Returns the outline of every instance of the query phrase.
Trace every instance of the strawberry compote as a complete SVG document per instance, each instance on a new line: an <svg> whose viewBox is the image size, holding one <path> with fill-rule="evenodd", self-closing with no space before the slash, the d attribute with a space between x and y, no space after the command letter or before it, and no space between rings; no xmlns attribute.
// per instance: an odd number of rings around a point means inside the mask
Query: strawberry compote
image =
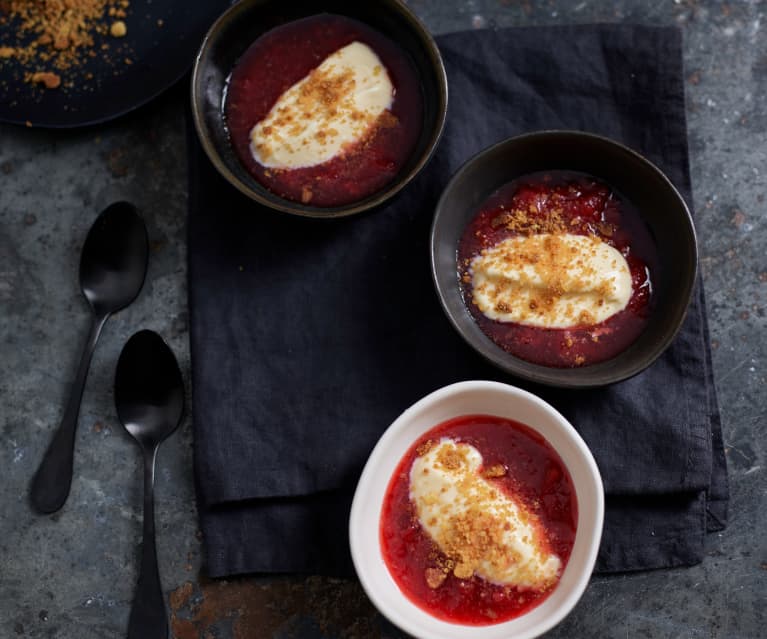
<svg viewBox="0 0 767 639"><path fill-rule="evenodd" d="M342 206L368 197L391 183L410 157L421 131L423 107L420 84L415 68L401 47L365 24L342 16L323 14L291 22L267 32L255 41L236 64L229 79L224 108L226 122L233 147L244 166L267 189L284 198L317 207ZM369 46L381 60L393 85L394 95L391 106L370 133L334 157L318 165L286 169L270 169L257 162L251 150L250 132L257 123L264 119L283 94L315 69L330 55L355 41Z"/></svg>
<svg viewBox="0 0 767 639"><path fill-rule="evenodd" d="M465 304L482 331L500 347L514 356L539 365L564 368L590 365L610 359L630 346L644 330L653 307L653 280L657 275L657 254L650 232L629 202L606 184L588 175L567 171L533 173L505 185L487 199L463 232L458 249L458 275ZM473 298L471 270L472 260L483 251L513 236L563 232L568 234L592 236L613 247L625 258L631 277L631 295L625 308L597 324L577 324L564 328L551 328L491 319L480 310Z"/></svg>
<svg viewBox="0 0 767 639"><path fill-rule="evenodd" d="M575 539L578 509L575 490L570 475L556 451L541 436L525 425L512 420L490 415L468 415L449 420L433 428L416 441L403 458L389 482L381 514L380 535L384 559L390 573L402 592L416 605L438 618L454 623L470 625L491 625L520 616L543 602L556 586L556 581L543 589L491 582L475 573L469 577L451 569L460 558L447 556L429 535L419 518L411 493L411 470L424 447L447 438L473 446L482 456L482 474L492 468L488 481L504 495L520 504L528 514L528 521L533 523L546 552L555 554L561 563L560 576L569 559ZM433 572L441 575L437 583L430 578Z"/></svg>

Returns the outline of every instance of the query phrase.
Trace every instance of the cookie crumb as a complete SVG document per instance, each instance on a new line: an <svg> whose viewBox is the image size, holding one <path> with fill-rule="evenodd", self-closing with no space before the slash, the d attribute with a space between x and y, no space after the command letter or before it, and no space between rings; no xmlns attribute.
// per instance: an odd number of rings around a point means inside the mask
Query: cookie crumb
<svg viewBox="0 0 767 639"><path fill-rule="evenodd" d="M495 478L505 476L507 471L505 467L501 464L496 464L489 467L485 468L482 472L483 477L488 478Z"/></svg>
<svg viewBox="0 0 767 639"><path fill-rule="evenodd" d="M127 28L125 22L119 19L110 26L110 33L113 37L118 38L126 37L127 32Z"/></svg>
<svg viewBox="0 0 767 639"><path fill-rule="evenodd" d="M425 578L428 586L432 589L437 589L443 584L447 577L447 574L441 570L437 568L430 567L425 569Z"/></svg>
<svg viewBox="0 0 767 639"><path fill-rule="evenodd" d="M38 72L31 74L29 80L31 83L38 84L43 84L48 89L53 89L58 88L61 84L61 79L58 74L50 72Z"/></svg>

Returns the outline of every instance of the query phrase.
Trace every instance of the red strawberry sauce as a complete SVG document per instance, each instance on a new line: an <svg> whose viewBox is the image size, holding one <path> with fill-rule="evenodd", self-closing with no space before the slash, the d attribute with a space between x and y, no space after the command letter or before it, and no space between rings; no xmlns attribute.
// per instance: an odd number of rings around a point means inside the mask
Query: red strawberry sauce
<svg viewBox="0 0 767 639"><path fill-rule="evenodd" d="M605 184L587 175L568 171L531 174L505 185L486 200L464 231L458 247L459 276L465 304L483 332L502 349L526 361L549 367L572 367L589 365L610 359L630 346L643 331L653 307L652 280L657 274L657 255L654 242L636 210L626 200ZM509 237L521 234L503 223L504 215L515 210L528 212L530 225L543 221L555 210L567 228L567 233L596 236L618 250L626 258L632 277L632 295L626 308L598 324L552 329L498 321L486 317L473 302L469 270L470 262L482 249L491 247Z"/></svg>
<svg viewBox="0 0 767 639"><path fill-rule="evenodd" d="M487 625L503 622L523 614L541 603L553 589L544 592L491 583L477 576L461 580L451 573L438 588L429 587L425 571L441 565L445 557L421 526L409 494L410 470L421 446L429 441L449 437L473 446L483 455L483 469L501 464L506 470L505 475L489 479L501 490L526 508L538 521L548 551L558 555L564 568L571 554L577 526L577 501L571 478L559 456L543 438L527 426L509 419L485 415L470 415L452 419L436 426L416 441L401 461L389 483L381 515L380 536L385 563L401 591L415 604L434 616L450 622L471 625Z"/></svg>
<svg viewBox="0 0 767 639"><path fill-rule="evenodd" d="M291 22L267 32L254 42L234 67L229 80L224 108L226 122L236 154L250 173L264 186L281 197L319 207L335 207L358 201L380 190L393 180L409 158L421 131L423 107L420 84L414 67L403 50L389 39L361 22L337 15L323 14ZM366 44L377 54L386 68L395 90L394 100L384 126L376 127L368 138L354 144L343 153L319 165L294 169L267 169L255 161L250 150L250 132L254 125L265 117L284 92L307 75L332 53L355 41Z"/></svg>

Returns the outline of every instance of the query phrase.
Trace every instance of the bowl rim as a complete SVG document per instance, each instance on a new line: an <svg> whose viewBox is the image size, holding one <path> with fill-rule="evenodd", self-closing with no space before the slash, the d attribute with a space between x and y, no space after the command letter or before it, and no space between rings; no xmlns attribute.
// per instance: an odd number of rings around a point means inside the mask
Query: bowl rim
<svg viewBox="0 0 767 639"><path fill-rule="evenodd" d="M349 540L352 559L358 579L370 600L383 615L405 632L426 639L441 639L445 636L467 638L491 635L495 638L531 639L551 629L565 618L579 601L590 581L600 545L604 520L604 489L599 469L589 447L566 418L545 400L523 389L501 382L482 380L470 380L451 384L436 390L420 399L402 412L383 433L367 460L354 494L349 521ZM509 626L540 608L536 607L524 615L501 623L482 626L455 624L433 617L411 602L395 583L380 553L380 537L376 543L379 553L376 557L366 556L361 548L362 539L370 536L370 524L365 523L365 509L374 508L377 514L376 531L378 536L381 510L391 477L391 473L381 473L380 465L390 465L393 455L395 469L408 449L421 435L439 423L417 429L409 438L405 450L398 452L397 440L425 410L466 393L478 395L503 397L529 404L552 420L553 426L564 437L564 442L557 445L544 435L545 440L558 452L571 475L574 470L564 461L564 456L577 457L586 479L574 485L579 501L579 530L587 509L580 506L580 498L593 495L593 518L588 520L592 525L581 534L591 534L582 543L588 546L580 556L584 570L568 579L570 589L558 606L529 629L512 635ZM385 572L387 580L392 583L398 601L417 616L428 616L433 623L442 628L440 632L423 629L410 615L392 609L374 586L372 575ZM538 425L526 423L528 427L541 434ZM378 499L383 474L383 496ZM459 414L483 414L470 411ZM574 543L579 543L578 532ZM567 566L561 578L567 574ZM565 452L565 443L570 450Z"/></svg>
<svg viewBox="0 0 767 639"><path fill-rule="evenodd" d="M427 147L406 175L373 194L361 200L337 207L312 207L285 199L275 194L276 201L263 196L241 181L226 165L209 136L200 105L202 101L201 77L205 59L223 26L236 19L236 14L267 0L239 0L224 10L207 31L196 54L191 72L190 97L192 116L196 135L207 157L222 176L241 193L258 203L278 212L316 219L330 219L346 217L374 209L394 197L414 179L432 158L438 146L445 128L449 99L447 76L442 56L434 38L420 19L402 0L388 0L394 5L393 10L399 11L413 27L429 52L429 56L433 63L439 90L439 106L433 134Z"/></svg>
<svg viewBox="0 0 767 639"><path fill-rule="evenodd" d="M603 135L575 129L541 129L505 138L481 150L465 161L453 175L444 188L436 205L429 236L430 266L433 284L443 311L454 329L473 350L494 366L507 373L529 381L556 388L585 389L605 387L631 378L650 367L666 350L677 336L685 321L690 305L699 273L698 260L699 255L697 235L691 212L685 199L674 184L658 166L643 155L625 144ZM611 147L643 165L662 181L681 205L691 239L692 256L689 266L693 270L687 288L683 292L684 308L675 326L655 348L650 355L632 366L621 370L604 381L592 382L584 380L576 374L567 376L567 372L577 372L582 368L566 369L548 367L527 362L504 351L488 339L493 348L481 349L465 332L450 310L447 301L447 293L440 284L439 271L437 264L437 236L445 205L454 187L477 162L500 147L538 138L542 139L559 137L563 135L590 140ZM551 379L555 372L566 379Z"/></svg>

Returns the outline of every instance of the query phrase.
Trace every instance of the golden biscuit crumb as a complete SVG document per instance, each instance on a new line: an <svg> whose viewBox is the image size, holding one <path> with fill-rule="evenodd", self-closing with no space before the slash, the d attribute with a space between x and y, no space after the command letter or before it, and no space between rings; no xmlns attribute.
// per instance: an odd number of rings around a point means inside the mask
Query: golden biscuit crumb
<svg viewBox="0 0 767 639"><path fill-rule="evenodd" d="M423 456L436 446L436 442L430 439L425 442L419 445L416 449L416 451L419 456Z"/></svg>
<svg viewBox="0 0 767 639"><path fill-rule="evenodd" d="M486 478L495 478L505 476L507 471L505 467L501 464L496 464L486 468L482 471L482 475Z"/></svg>
<svg viewBox="0 0 767 639"><path fill-rule="evenodd" d="M113 23L110 27L110 34L114 37L119 38L124 37L127 33L127 28L125 22L120 20Z"/></svg>
<svg viewBox="0 0 767 639"><path fill-rule="evenodd" d="M447 574L441 570L437 568L430 567L425 569L425 578L428 586L432 589L437 589L443 584L447 577Z"/></svg>
<svg viewBox="0 0 767 639"><path fill-rule="evenodd" d="M48 89L53 89L59 87L61 84L61 79L59 75L51 72L36 72L29 77L29 81L36 84L43 84Z"/></svg>

